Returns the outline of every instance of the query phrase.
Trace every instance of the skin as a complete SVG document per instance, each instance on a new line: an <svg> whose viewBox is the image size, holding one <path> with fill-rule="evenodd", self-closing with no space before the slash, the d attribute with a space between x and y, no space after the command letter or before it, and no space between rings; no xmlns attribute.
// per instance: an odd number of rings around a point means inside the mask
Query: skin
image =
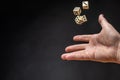
<svg viewBox="0 0 120 80"><path fill-rule="evenodd" d="M95 34L83 35L77 35L73 37L74 42L75 41L80 41L87 42L89 43L81 44L77 44L69 46L65 48L66 53L62 54L61 57L64 60L88 60L100 62L107 63L105 62L120 63L120 35L110 23L106 20L102 14L100 15L99 16L98 21L100 24L102 28L102 31L101 29L100 33Z"/></svg>

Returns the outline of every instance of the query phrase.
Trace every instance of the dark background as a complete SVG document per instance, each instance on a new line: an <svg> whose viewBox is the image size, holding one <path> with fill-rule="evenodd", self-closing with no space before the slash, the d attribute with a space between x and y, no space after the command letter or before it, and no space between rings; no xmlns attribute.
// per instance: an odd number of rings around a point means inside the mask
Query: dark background
<svg viewBox="0 0 120 80"><path fill-rule="evenodd" d="M98 18L99 14L103 13L110 23L120 32L120 5L119 0L89 0L90 5L90 9L82 12L82 14L86 14L87 18L88 18L88 22L80 26L75 24L74 20L75 16L73 15L72 11L75 6L80 6L81 8L81 4L82 0L55 0L57 1L49 0L25 0L20 0L12 1L14 0L5 1L5 0L0 2L0 16L1 48L0 58L1 60L0 67L1 78L0 80L120 80L120 65L118 64L107 63L107 64L95 62L85 61L62 61L60 57L63 52L64 54L64 48L69 45L76 44L76 42L73 42L72 39L73 36L79 34L89 34L96 33L100 32L101 28L98 22Z"/></svg>

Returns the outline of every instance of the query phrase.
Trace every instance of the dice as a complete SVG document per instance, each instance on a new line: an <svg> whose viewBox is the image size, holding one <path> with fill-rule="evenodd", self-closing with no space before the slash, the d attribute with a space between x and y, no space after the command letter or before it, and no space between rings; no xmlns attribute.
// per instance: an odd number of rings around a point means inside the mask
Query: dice
<svg viewBox="0 0 120 80"><path fill-rule="evenodd" d="M89 2L87 1L82 1L82 8L85 9L89 9Z"/></svg>
<svg viewBox="0 0 120 80"><path fill-rule="evenodd" d="M75 7L73 10L74 15L75 15L79 16L81 13L81 8L79 7Z"/></svg>
<svg viewBox="0 0 120 80"><path fill-rule="evenodd" d="M87 18L86 15L83 15L81 16L82 11L80 7L75 7L73 10L73 12L76 17L74 20L75 20L75 23L80 25L84 23L85 22L87 22ZM84 10L85 8L85 10L89 9L89 2L87 1L82 1L82 9Z"/></svg>
<svg viewBox="0 0 120 80"><path fill-rule="evenodd" d="M77 16L75 19L76 24L82 24L87 21L86 15L82 15L84 16Z"/></svg>
<svg viewBox="0 0 120 80"><path fill-rule="evenodd" d="M87 18L86 15L81 16L83 17L82 20L83 18L83 22L87 22Z"/></svg>

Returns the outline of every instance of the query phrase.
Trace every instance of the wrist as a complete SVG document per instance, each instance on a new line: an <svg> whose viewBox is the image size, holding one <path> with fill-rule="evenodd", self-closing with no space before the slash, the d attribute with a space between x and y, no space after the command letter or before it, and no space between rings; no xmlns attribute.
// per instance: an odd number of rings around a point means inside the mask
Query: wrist
<svg viewBox="0 0 120 80"><path fill-rule="evenodd" d="M119 63L120 65L120 37L119 40L117 50L117 57L116 55L117 59L117 63Z"/></svg>

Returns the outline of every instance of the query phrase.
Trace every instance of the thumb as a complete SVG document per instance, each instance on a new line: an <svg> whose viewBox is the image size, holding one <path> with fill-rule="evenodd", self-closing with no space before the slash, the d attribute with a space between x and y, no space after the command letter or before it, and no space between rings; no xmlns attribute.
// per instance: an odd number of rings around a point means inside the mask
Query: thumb
<svg viewBox="0 0 120 80"><path fill-rule="evenodd" d="M105 17L102 15L104 14L100 14L98 20L98 21L102 28L104 28L108 27L108 23L109 24Z"/></svg>
<svg viewBox="0 0 120 80"><path fill-rule="evenodd" d="M118 35L118 33L115 28L111 25L103 15L104 14L100 14L98 20L99 24L101 25L102 29L109 31L111 30L115 32L117 32Z"/></svg>

